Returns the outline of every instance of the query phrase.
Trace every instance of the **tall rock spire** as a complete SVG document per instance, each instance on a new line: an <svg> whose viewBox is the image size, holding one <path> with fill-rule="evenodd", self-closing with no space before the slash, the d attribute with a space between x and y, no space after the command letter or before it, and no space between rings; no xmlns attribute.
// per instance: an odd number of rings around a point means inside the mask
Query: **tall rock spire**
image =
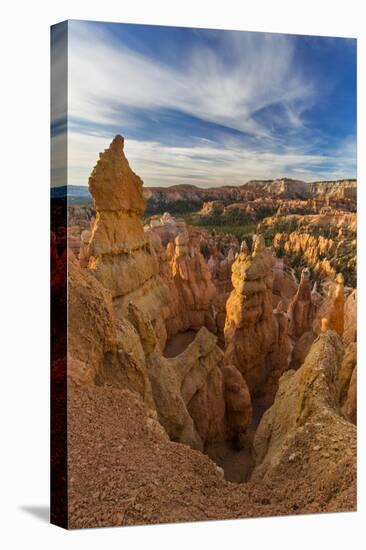
<svg viewBox="0 0 366 550"><path fill-rule="evenodd" d="M315 314L315 307L312 300L312 290L309 270L306 268L302 270L299 286L297 292L291 302L289 308L290 322L289 333L293 339L300 338L307 331L311 330Z"/></svg>
<svg viewBox="0 0 366 550"><path fill-rule="evenodd" d="M268 357L275 347L278 329L276 321L273 315L272 298L273 272L272 274L273 257L270 250L266 248L262 237L255 237L253 241L253 248L252 253L244 246L237 258L232 265L232 279L233 289L226 303L226 319L224 331L226 346L226 352L225 356L226 364L232 364L237 367L246 381L251 392L259 393L266 382L270 372Z"/></svg>
<svg viewBox="0 0 366 550"><path fill-rule="evenodd" d="M89 268L105 287L111 291L115 310L119 317L126 316L129 301L145 311L154 325L161 345L165 344L166 337L165 320L168 314L168 298L167 289L159 275L159 265L157 256L145 236L142 222L139 216L144 211L146 204L143 194L142 181L131 169L123 151L124 141L122 136L116 135L108 149L99 154L99 159L89 178L89 188L94 200L96 211L96 219L89 245Z"/></svg>
<svg viewBox="0 0 366 550"><path fill-rule="evenodd" d="M333 293L331 302L331 306L327 317L329 324L329 329L334 330L342 337L344 330L344 279L342 273L339 273L336 278L336 284Z"/></svg>
<svg viewBox="0 0 366 550"><path fill-rule="evenodd" d="M99 154L99 159L89 178L89 188L94 200L96 210L101 211L105 210L112 211L128 211L140 214L146 209L146 202L144 198L142 189L143 183L141 179L132 170L124 153L124 138L120 135L116 135L108 148L103 152Z"/></svg>

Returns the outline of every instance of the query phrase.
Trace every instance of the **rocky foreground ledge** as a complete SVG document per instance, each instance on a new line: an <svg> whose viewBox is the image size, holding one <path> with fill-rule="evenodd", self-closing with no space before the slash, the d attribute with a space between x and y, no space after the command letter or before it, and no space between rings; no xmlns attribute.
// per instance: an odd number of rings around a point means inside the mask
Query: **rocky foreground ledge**
<svg viewBox="0 0 366 550"><path fill-rule="evenodd" d="M127 390L93 386L81 387L71 382L69 399L70 527L86 527L264 516L356 510L356 427L341 417L336 405L334 378L342 356L340 338L330 330L316 341L306 362L296 373L292 371L284 375L274 404L263 419L255 439L258 464L250 481L244 485L225 481L222 470L205 455L184 445L171 442L152 411L146 408L137 395Z"/></svg>

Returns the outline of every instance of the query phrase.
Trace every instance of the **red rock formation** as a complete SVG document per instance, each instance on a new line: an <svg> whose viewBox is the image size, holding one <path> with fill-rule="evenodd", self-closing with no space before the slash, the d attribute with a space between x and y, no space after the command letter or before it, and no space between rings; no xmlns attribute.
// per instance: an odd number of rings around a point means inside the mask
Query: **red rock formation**
<svg viewBox="0 0 366 550"><path fill-rule="evenodd" d="M276 307L281 301L285 310L287 310L291 300L295 295L298 289L298 285L291 269L285 263L284 259L280 258L276 258L273 267L273 285L272 289L273 295L273 305Z"/></svg>
<svg viewBox="0 0 366 550"><path fill-rule="evenodd" d="M80 268L75 258L69 252L68 269L68 376L80 385L109 385L126 388L138 393L149 407L155 408L150 385L145 366L145 358L139 338L132 326L126 319L117 319L115 313L110 292L99 283L89 270Z"/></svg>
<svg viewBox="0 0 366 550"><path fill-rule="evenodd" d="M355 289L348 297L345 302L344 311L344 329L342 339L345 346L345 355L338 376L337 382L338 386L340 403L343 413L351 422L356 423L357 403L357 389L356 385L357 373L357 350L356 346L357 332L356 307L357 306Z"/></svg>
<svg viewBox="0 0 366 550"><path fill-rule="evenodd" d="M299 264L308 266L319 281L323 281L329 278L334 278L337 272L343 272L347 285L354 287L356 282L356 214L336 210L330 212L313 215L299 215L275 216L265 219L258 225L257 230L263 232L267 239L273 238L273 245L278 256L285 257L294 268L298 268Z"/></svg>
<svg viewBox="0 0 366 550"><path fill-rule="evenodd" d="M356 365L352 371L352 375L349 384L347 393L342 407L342 411L345 417L353 423L356 424L357 420L357 370Z"/></svg>
<svg viewBox="0 0 366 550"><path fill-rule="evenodd" d="M178 233L175 239L175 245L171 242L164 248L158 233L150 231L145 234L138 216L144 205L139 178L133 174L123 154L123 139L117 136L109 149L102 153L90 179L91 190L96 199L97 215L88 251L90 257L87 270L80 268L70 252L69 279L69 376L73 381L83 385L97 385L126 388L140 395L146 405L155 410L162 425L172 439L202 450L216 443L224 444L227 438L239 440L252 416L244 381L240 384L235 397L224 384L223 367L223 353L216 343L216 337L204 328L215 291L207 265L200 251L200 233L193 230L188 231L185 224L177 223ZM185 351L169 359L163 356L160 344L165 338L164 316L162 311L156 317L157 307L156 295L151 290L151 281L144 279L146 268L152 270L153 284L161 286L169 297L167 311L170 321L167 326L172 333L189 328L201 329ZM164 268L168 286L164 285L158 273L159 261ZM174 225L167 214L162 221ZM108 204L108 192L112 196Z"/></svg>
<svg viewBox="0 0 366 550"><path fill-rule="evenodd" d="M278 389L278 383L279 379L285 370L289 367L293 345L289 336L289 316L282 302L279 303L273 313L273 318L275 330L274 335L274 341L266 359L268 372L268 376L262 391L263 396L259 403L262 409L267 409L273 402Z"/></svg>
<svg viewBox="0 0 366 550"><path fill-rule="evenodd" d="M342 337L344 330L344 280L343 275L339 273L336 279L336 285L332 299L332 305L328 313L327 317L329 324L329 330L335 330Z"/></svg>
<svg viewBox="0 0 366 550"><path fill-rule="evenodd" d="M212 282L210 272L200 250L200 233L192 230L179 233L175 239L174 246L169 248L167 252L172 277L168 284L170 289L173 283L175 292L171 293L175 303L170 302L170 317L168 323L168 331L170 335L189 329L198 329L202 326L206 326L214 331L215 325L212 308L212 302L215 295L215 287Z"/></svg>
<svg viewBox="0 0 366 550"><path fill-rule="evenodd" d="M344 329L342 339L345 345L346 346L353 342L356 342L357 336L357 291L353 290L349 295L345 301L344 310Z"/></svg>
<svg viewBox="0 0 366 550"><path fill-rule="evenodd" d="M201 252L201 246L202 238L200 230L186 225L182 220L177 220L167 215L157 223L146 229L146 234L159 258L160 274L169 290L169 313L166 319L166 328L169 339L178 333L190 330L198 330L205 325L211 332L216 332L216 325L214 305L216 298L216 288L212 281L212 276L209 266Z"/></svg>
<svg viewBox="0 0 366 550"><path fill-rule="evenodd" d="M266 402L270 402L276 390L276 384L279 376L288 365L290 349L287 334L288 321L286 313L278 309L274 315L272 309L273 259L270 250L266 248L262 237L258 236L254 239L253 252L246 252L244 246L233 264L232 269L232 278L233 288L226 305L226 321L224 331L225 335L226 349L225 355L227 363L236 366L246 381L252 395L262 396Z"/></svg>
<svg viewBox="0 0 366 550"><path fill-rule="evenodd" d="M162 348L166 340L165 319L168 314L168 296L167 289L159 275L159 263L157 257L145 236L142 223L139 217L145 208L146 204L142 191L142 181L131 169L123 151L124 141L121 136L116 136L109 148L102 153L89 179L89 187L95 203L96 218L89 246L89 269L102 284L111 291L115 310L120 318L126 315L129 302L133 302L147 312L153 322Z"/></svg>
<svg viewBox="0 0 366 550"><path fill-rule="evenodd" d="M230 367L223 369L223 352L216 346L216 337L203 326L189 346L181 353L173 358L165 358L160 351L154 331L148 318L131 303L129 307L129 318L137 331L145 353L146 367L151 384L159 419L172 440L181 442L202 450L215 443L223 443L227 439L240 441L240 437L245 431L251 420L251 406L249 394L244 381L240 380L237 386L233 387Z"/></svg>
<svg viewBox="0 0 366 550"><path fill-rule="evenodd" d="M219 201L226 205L235 203L242 204L254 202L256 199L273 200L281 201L285 200L304 201L311 199L326 201L330 200L339 204L348 206L352 204L354 209L356 197L356 180L341 180L329 182L318 182L308 183L287 178L273 180L251 180L240 186L228 186L204 189L191 185L177 185L169 187L161 187L145 188L144 193L149 202L149 209L152 213L167 210L173 212L177 204L188 204L188 209L197 210L207 204L204 208L209 211L211 207L208 203Z"/></svg>
<svg viewBox="0 0 366 550"><path fill-rule="evenodd" d="M343 276L340 272L336 278L335 282L331 281L328 281L328 290L327 295L319 309L313 324L314 332L318 334L320 331L331 330L335 330L342 337L344 330L344 306L345 302L344 295L344 281Z"/></svg>
<svg viewBox="0 0 366 550"><path fill-rule="evenodd" d="M90 187L95 199L97 217L91 236L83 222L73 224L68 237L81 265L69 251L69 353L70 421L69 446L71 459L69 504L74 527L119 523L225 517L236 515L331 510L336 508L353 509L355 500L355 430L348 420L355 422L356 388L355 344L355 293L349 296L342 310L344 288L340 277L328 300L321 334L299 371L284 374L277 392L278 379L288 366L292 344L288 331L296 342L297 362L311 345L314 304L322 308L322 296L312 289L305 271L298 289L281 261L276 262L260 237L255 238L252 252L244 242L240 248L234 238L192 228L166 214L153 220L144 231L139 217L145 207L141 180L132 172L123 153L123 140L119 135L102 155L90 178ZM274 403L264 416L255 437L256 468L249 485L226 484L221 469L187 445L208 453L214 448L230 450L246 446L259 410L269 406ZM249 185L232 193L232 200L250 196L253 211L259 212L258 197L267 193L295 195L307 192L302 182L281 180ZM186 349L172 358L163 355L161 349L168 335L189 329L199 330ZM52 262L57 265L62 251L66 258L66 229L52 235ZM226 351L219 349L214 331L220 332L220 327L225 329ZM329 328L336 328L346 347L344 358L339 336ZM228 293L226 323L223 308ZM266 196L265 205L276 203ZM227 192L218 191L219 199ZM314 200L318 209L321 199Z"/></svg>
<svg viewBox="0 0 366 550"><path fill-rule="evenodd" d="M319 476L324 488L328 486L329 498L332 493L331 486L337 486L341 470L346 470L352 478L356 472L355 456L356 446L356 431L354 426L342 418L339 412L336 377L342 361L343 351L342 343L336 332L328 331L321 334L314 343L302 367L297 371L290 370L281 377L279 388L274 404L263 416L254 439L257 463L251 479L257 482L261 480L275 484L282 483L284 479L306 479L316 483Z"/></svg>
<svg viewBox="0 0 366 550"><path fill-rule="evenodd" d="M290 322L289 333L294 340L296 340L306 332L311 331L316 311L315 307L312 301L312 296L311 294L312 290L310 278L310 273L308 269L303 269L301 276L301 278L297 292L289 305L289 310Z"/></svg>
<svg viewBox="0 0 366 550"><path fill-rule="evenodd" d="M89 246L92 233L92 231L86 229L81 233L80 240L81 241L79 253L79 259L80 267L85 268L87 268L89 263Z"/></svg>

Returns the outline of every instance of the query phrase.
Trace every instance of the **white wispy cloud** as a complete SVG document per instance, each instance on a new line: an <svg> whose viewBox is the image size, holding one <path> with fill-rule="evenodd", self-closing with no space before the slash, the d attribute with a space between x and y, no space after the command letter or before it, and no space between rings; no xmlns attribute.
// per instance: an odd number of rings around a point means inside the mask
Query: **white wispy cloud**
<svg viewBox="0 0 366 550"><path fill-rule="evenodd" d="M251 179L272 178L287 176L309 181L318 179L335 178L345 178L356 174L350 151L352 147L351 140L329 155L315 155L302 150L295 151L290 147L281 152L248 151L232 144L228 149L206 143L192 147L180 147L168 146L156 141L125 140L125 153L133 170L141 176L146 186L165 186L185 183L189 183L207 187L225 185L240 185ZM68 157L70 183L87 183L88 177L98 158L98 153L108 147L110 141L109 137L82 134L70 131ZM335 166L331 170L328 166Z"/></svg>
<svg viewBox="0 0 366 550"><path fill-rule="evenodd" d="M115 123L117 115L121 121L128 114L129 108L152 109L174 109L201 119L223 125L258 136L270 136L270 130L266 125L258 123L254 117L257 112L272 105L281 105L288 125L298 126L305 106L314 93L313 84L302 77L300 70L295 63L292 43L287 36L282 35L230 32L223 34L218 48L213 49L203 45L192 47L179 64L179 68L147 57L113 40L102 31L81 22L72 23L69 34L69 113L72 117L95 123Z"/></svg>
<svg viewBox="0 0 366 550"><path fill-rule="evenodd" d="M190 183L202 186L239 185L250 179L273 178L285 176L308 180L355 176L355 141L352 137L332 149L328 147L327 154L313 154L316 137L310 141L301 137L306 124L304 117L308 108L316 98L317 92L314 82L305 79L296 61L292 41L285 35L221 32L215 37L220 41L214 49L204 45L204 41L186 51L185 56L173 65L149 57L127 47L96 27L83 23L72 22L69 30L68 97L69 132L68 137L68 184L86 184L90 173L98 158L98 153L107 147L113 136L105 129L109 126L118 127L121 134L132 128L136 137L141 117L152 120L158 110L172 110L249 134L251 138L250 147L246 147L243 139L228 133L219 144L209 132L206 137L192 135L185 140L186 146L160 139L158 135L149 141L141 131L141 139L126 139L125 151L132 167L149 186L164 186L182 183ZM278 139L278 127L292 132L293 140L289 141ZM140 117L136 117L136 110L140 112ZM264 110L265 116L257 115Z"/></svg>

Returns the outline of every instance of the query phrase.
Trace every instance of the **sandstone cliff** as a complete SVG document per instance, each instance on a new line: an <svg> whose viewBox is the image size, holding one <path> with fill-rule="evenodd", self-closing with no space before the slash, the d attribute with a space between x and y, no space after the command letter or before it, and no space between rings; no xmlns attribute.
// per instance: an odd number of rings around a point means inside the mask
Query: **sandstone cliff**
<svg viewBox="0 0 366 550"><path fill-rule="evenodd" d="M338 205L345 204L347 209L355 210L357 184L356 180L340 180L324 182L315 182L309 183L288 178L266 180L251 180L240 186L227 185L220 187L203 189L192 185L178 185L167 187L153 187L144 189L144 195L148 202L148 213L160 213L166 210L174 213L198 210L203 207L205 210L204 203L219 201L226 206L234 203L239 204L250 203L258 199L273 199L303 201L314 199L329 200L333 205L338 201Z"/></svg>
<svg viewBox="0 0 366 550"><path fill-rule="evenodd" d="M168 359L163 356L159 348L151 323L146 316L130 303L130 319L138 332L145 352L147 369L151 383L160 421L173 441L179 441L201 450L208 444L216 440L225 440L225 406L223 380L220 366L222 362L223 353L216 345L216 338L203 327L194 340L183 353L174 358Z"/></svg>
<svg viewBox="0 0 366 550"><path fill-rule="evenodd" d="M236 238L231 235L224 235L187 225L184 221L165 213L159 220L156 216L150 220L150 225L145 226L145 233L159 259L160 274L169 291L169 313L166 319L166 327L169 340L178 333L190 330L197 330L203 326L218 335L221 345L223 341L223 329L225 321L225 305L228 295L232 288L231 281L231 267L234 260L234 255L239 248Z"/></svg>
<svg viewBox="0 0 366 550"><path fill-rule="evenodd" d="M356 449L356 434L355 427L341 416L339 406L336 383L337 373L341 365L343 354L343 345L338 335L333 330L321 334L314 343L304 365L297 371L288 371L282 376L274 404L264 415L256 433L254 442L257 464L252 476L252 481L263 480L267 482L282 483L284 478L311 480L315 488L320 482L325 490L325 499L330 498L332 484L339 484L339 479L346 475L346 482L342 488L345 492L355 483L356 469L355 457Z"/></svg>

